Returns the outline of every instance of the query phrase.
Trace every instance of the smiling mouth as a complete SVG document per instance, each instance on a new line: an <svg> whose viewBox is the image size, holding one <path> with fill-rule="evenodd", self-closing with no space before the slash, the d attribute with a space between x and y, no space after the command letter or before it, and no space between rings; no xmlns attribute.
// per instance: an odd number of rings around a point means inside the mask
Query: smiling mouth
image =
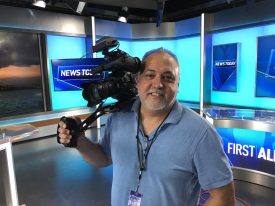
<svg viewBox="0 0 275 206"><path fill-rule="evenodd" d="M148 93L152 96L164 96L164 94L163 93L155 92L150 92L152 93Z"/></svg>

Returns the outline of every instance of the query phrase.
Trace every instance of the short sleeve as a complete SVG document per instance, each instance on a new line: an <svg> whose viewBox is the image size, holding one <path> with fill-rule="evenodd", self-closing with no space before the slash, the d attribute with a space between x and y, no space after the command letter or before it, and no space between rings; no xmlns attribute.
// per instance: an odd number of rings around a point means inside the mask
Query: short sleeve
<svg viewBox="0 0 275 206"><path fill-rule="evenodd" d="M110 143L111 136L112 120L112 114L108 116L106 126L104 132L103 137L99 139L99 143L102 147L104 151L107 156L111 156L111 152Z"/></svg>
<svg viewBox="0 0 275 206"><path fill-rule="evenodd" d="M197 173L200 185L204 190L218 188L226 185L230 183L233 179L232 171L228 161L228 159L223 149L222 139L218 134L214 128L211 127L206 130L201 140L198 144L196 150L194 154L194 163Z"/></svg>

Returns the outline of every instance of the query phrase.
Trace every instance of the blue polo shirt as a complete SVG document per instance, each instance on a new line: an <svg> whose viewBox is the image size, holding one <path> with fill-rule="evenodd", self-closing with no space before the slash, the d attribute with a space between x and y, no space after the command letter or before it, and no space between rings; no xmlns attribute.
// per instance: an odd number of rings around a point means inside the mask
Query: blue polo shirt
<svg viewBox="0 0 275 206"><path fill-rule="evenodd" d="M221 139L212 126L197 114L176 101L170 113L156 134L156 139L152 145L148 156L147 167L143 174L140 184L139 192L143 195L141 206L197 206L201 187L206 190L221 187L230 183L233 179L231 170L224 152ZM100 141L106 153L112 157L113 165L112 200L112 206L127 206L128 199L130 191L136 189L139 170L139 165L137 147L138 110L139 110L140 101L136 100L131 108L125 110L120 112L113 113L109 116L104 136ZM149 135L149 138L145 137L141 125L139 128L139 135L140 140L145 147L153 137L156 131L152 131Z"/></svg>

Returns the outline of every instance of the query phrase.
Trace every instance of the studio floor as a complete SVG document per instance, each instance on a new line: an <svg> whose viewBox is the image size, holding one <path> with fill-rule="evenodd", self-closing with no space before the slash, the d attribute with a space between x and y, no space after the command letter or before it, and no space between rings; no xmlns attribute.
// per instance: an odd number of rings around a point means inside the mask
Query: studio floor
<svg viewBox="0 0 275 206"><path fill-rule="evenodd" d="M18 195L20 205L24 204L27 206L110 206L112 173L112 166L99 169L92 166L83 159L75 149L66 148L56 143L56 137L47 137L13 144L13 153ZM242 181L235 180L235 184L237 201L236 206L275 206L275 190L258 185Z"/></svg>

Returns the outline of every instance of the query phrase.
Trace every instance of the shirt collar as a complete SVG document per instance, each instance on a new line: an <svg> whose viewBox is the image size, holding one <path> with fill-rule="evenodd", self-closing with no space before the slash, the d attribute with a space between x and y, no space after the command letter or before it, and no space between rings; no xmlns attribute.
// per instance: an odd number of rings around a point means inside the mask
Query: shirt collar
<svg viewBox="0 0 275 206"><path fill-rule="evenodd" d="M183 106L176 100L169 115L165 121L164 124L171 123L171 124L175 124L180 121L181 118L184 111ZM138 116L140 105L140 100L138 97L134 102L132 106L131 111L135 112L137 116Z"/></svg>
<svg viewBox="0 0 275 206"><path fill-rule="evenodd" d="M139 113L140 103L140 99L137 97L132 106L131 111L132 111L138 114Z"/></svg>

